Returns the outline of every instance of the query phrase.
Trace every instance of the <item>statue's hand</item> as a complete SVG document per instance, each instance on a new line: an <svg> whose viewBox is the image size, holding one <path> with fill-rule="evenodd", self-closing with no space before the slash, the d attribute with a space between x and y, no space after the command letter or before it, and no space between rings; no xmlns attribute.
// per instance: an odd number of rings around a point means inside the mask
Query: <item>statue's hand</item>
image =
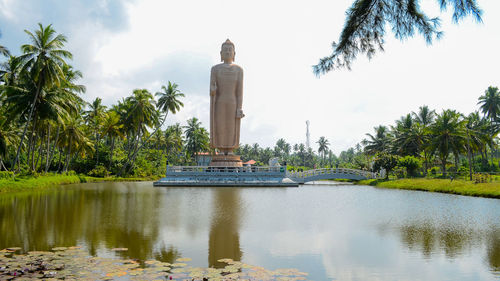
<svg viewBox="0 0 500 281"><path fill-rule="evenodd" d="M216 90L211 90L210 92L210 96L215 96L216 94Z"/></svg>
<svg viewBox="0 0 500 281"><path fill-rule="evenodd" d="M237 109L236 114L236 118L243 118L245 115L242 110L243 109Z"/></svg>

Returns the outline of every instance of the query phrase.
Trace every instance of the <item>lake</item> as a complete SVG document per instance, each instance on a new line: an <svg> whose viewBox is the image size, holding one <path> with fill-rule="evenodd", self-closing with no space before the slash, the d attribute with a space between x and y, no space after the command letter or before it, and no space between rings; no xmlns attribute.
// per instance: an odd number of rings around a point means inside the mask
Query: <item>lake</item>
<svg viewBox="0 0 500 281"><path fill-rule="evenodd" d="M48 250L57 246L81 246L93 255L107 257L115 256L140 260L155 259L170 262L180 257L192 258L191 266L220 267L218 259L229 258L273 270L279 268L296 268L309 274L308 279L317 280L500 280L500 200L413 191L395 190L329 182L318 182L294 188L187 188L153 187L151 182L128 183L93 183L69 185L42 191L0 195L0 249L17 246L25 250ZM112 248L129 248L127 252L113 252Z"/></svg>

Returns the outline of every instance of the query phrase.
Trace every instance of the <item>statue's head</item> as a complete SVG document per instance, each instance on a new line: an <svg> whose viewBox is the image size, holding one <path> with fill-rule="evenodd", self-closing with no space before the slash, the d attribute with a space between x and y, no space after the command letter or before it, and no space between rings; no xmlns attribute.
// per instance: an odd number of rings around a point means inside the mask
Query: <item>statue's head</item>
<svg viewBox="0 0 500 281"><path fill-rule="evenodd" d="M232 61L234 61L235 57L235 47L233 43L228 39L222 44L220 53L221 57L221 61L224 61L225 59L229 59Z"/></svg>

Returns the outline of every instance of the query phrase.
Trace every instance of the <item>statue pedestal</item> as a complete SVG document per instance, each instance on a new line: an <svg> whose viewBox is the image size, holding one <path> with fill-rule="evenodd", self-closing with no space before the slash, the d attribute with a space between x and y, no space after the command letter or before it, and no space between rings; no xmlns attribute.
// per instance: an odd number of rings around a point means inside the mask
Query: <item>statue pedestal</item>
<svg viewBox="0 0 500 281"><path fill-rule="evenodd" d="M213 155L209 166L220 167L242 167L242 160L241 160L239 155L224 155L218 154L220 155Z"/></svg>

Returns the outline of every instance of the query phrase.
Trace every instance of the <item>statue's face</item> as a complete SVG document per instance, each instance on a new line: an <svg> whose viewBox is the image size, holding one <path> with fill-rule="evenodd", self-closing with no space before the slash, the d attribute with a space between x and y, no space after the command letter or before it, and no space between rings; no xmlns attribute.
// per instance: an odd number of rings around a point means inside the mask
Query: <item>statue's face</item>
<svg viewBox="0 0 500 281"><path fill-rule="evenodd" d="M224 44L222 47L221 52L221 56L222 60L234 60L235 53L234 48L232 45L228 44Z"/></svg>

